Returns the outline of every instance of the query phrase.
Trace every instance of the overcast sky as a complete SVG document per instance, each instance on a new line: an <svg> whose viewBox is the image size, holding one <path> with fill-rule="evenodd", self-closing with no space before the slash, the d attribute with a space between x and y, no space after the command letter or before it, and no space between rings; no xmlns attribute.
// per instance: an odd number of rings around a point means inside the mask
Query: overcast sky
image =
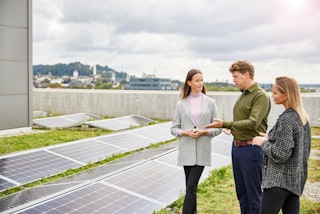
<svg viewBox="0 0 320 214"><path fill-rule="evenodd" d="M33 0L33 65L45 64L68 63L78 61L84 64L91 65L97 64L140 77L144 73L183 81L187 72L192 68L197 68L203 71L205 82L232 80L228 68L236 60L248 60L255 66L255 80L260 83L273 83L276 76L285 75L295 77L299 83L320 83L320 0L314 0L203 0L65 0Z"/></svg>

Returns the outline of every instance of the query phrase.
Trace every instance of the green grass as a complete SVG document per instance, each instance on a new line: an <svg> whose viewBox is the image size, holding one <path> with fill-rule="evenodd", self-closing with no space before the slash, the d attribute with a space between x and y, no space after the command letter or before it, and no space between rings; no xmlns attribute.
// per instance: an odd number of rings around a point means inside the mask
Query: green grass
<svg viewBox="0 0 320 214"><path fill-rule="evenodd" d="M316 136L320 136L320 126L313 126L312 129L312 135Z"/></svg>
<svg viewBox="0 0 320 214"><path fill-rule="evenodd" d="M44 132L32 134L26 134L24 135L0 138L0 155L6 154L14 152L32 149L40 148L53 145L82 139L87 138L98 136L110 133L112 131L108 131L94 128L80 129L82 128L72 128L68 129L59 129L51 130L39 129L39 131L44 131Z"/></svg>

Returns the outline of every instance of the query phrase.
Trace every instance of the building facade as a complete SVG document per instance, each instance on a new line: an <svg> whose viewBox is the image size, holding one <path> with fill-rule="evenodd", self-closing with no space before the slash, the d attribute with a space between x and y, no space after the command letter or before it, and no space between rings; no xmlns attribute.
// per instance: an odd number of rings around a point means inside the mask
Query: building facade
<svg viewBox="0 0 320 214"><path fill-rule="evenodd" d="M171 85L171 80L170 78L166 78L148 77L141 77L139 78L135 77L131 77L129 81L129 84L124 86L123 89L126 90L174 90L174 89Z"/></svg>
<svg viewBox="0 0 320 214"><path fill-rule="evenodd" d="M32 32L32 0L1 0L0 3L0 104L0 116L1 120L0 125L0 130L27 128L32 128L32 111L33 107L32 90Z"/></svg>

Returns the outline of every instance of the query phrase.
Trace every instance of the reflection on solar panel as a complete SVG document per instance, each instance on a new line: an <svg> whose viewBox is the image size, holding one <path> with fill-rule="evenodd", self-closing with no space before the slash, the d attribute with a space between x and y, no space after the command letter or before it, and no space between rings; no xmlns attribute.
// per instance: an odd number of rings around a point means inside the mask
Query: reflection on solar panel
<svg viewBox="0 0 320 214"><path fill-rule="evenodd" d="M87 121L89 120L93 120L100 119L100 118L90 114L84 113L76 113L78 114L73 114L61 116L51 117L45 118L33 119L33 123L36 125L43 127L50 128L66 128L78 126L83 124Z"/></svg>
<svg viewBox="0 0 320 214"><path fill-rule="evenodd" d="M143 117L135 115L131 115L131 116L120 117L116 118L101 120L85 122L87 124L94 127L109 130L121 130L126 129L137 126L146 125L153 121L155 121L144 117Z"/></svg>

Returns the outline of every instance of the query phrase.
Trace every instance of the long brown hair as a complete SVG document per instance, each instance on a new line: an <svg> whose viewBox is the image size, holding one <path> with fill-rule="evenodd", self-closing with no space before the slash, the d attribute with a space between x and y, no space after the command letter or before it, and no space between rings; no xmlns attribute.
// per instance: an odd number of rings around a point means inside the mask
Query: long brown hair
<svg viewBox="0 0 320 214"><path fill-rule="evenodd" d="M182 87L180 95L181 99L184 99L189 96L191 92L191 88L188 84L188 81L191 81L194 75L198 74L202 74L202 72L198 69L191 69L187 74L185 81ZM206 90L205 85L203 85L202 92L204 94L206 94Z"/></svg>
<svg viewBox="0 0 320 214"><path fill-rule="evenodd" d="M300 88L297 82L294 78L288 77L277 77L275 81L275 86L279 89L280 93L288 95L287 96L287 103L289 107L294 109L298 114L304 126L306 124L308 120L308 116L305 110L304 109L302 101L300 94Z"/></svg>

